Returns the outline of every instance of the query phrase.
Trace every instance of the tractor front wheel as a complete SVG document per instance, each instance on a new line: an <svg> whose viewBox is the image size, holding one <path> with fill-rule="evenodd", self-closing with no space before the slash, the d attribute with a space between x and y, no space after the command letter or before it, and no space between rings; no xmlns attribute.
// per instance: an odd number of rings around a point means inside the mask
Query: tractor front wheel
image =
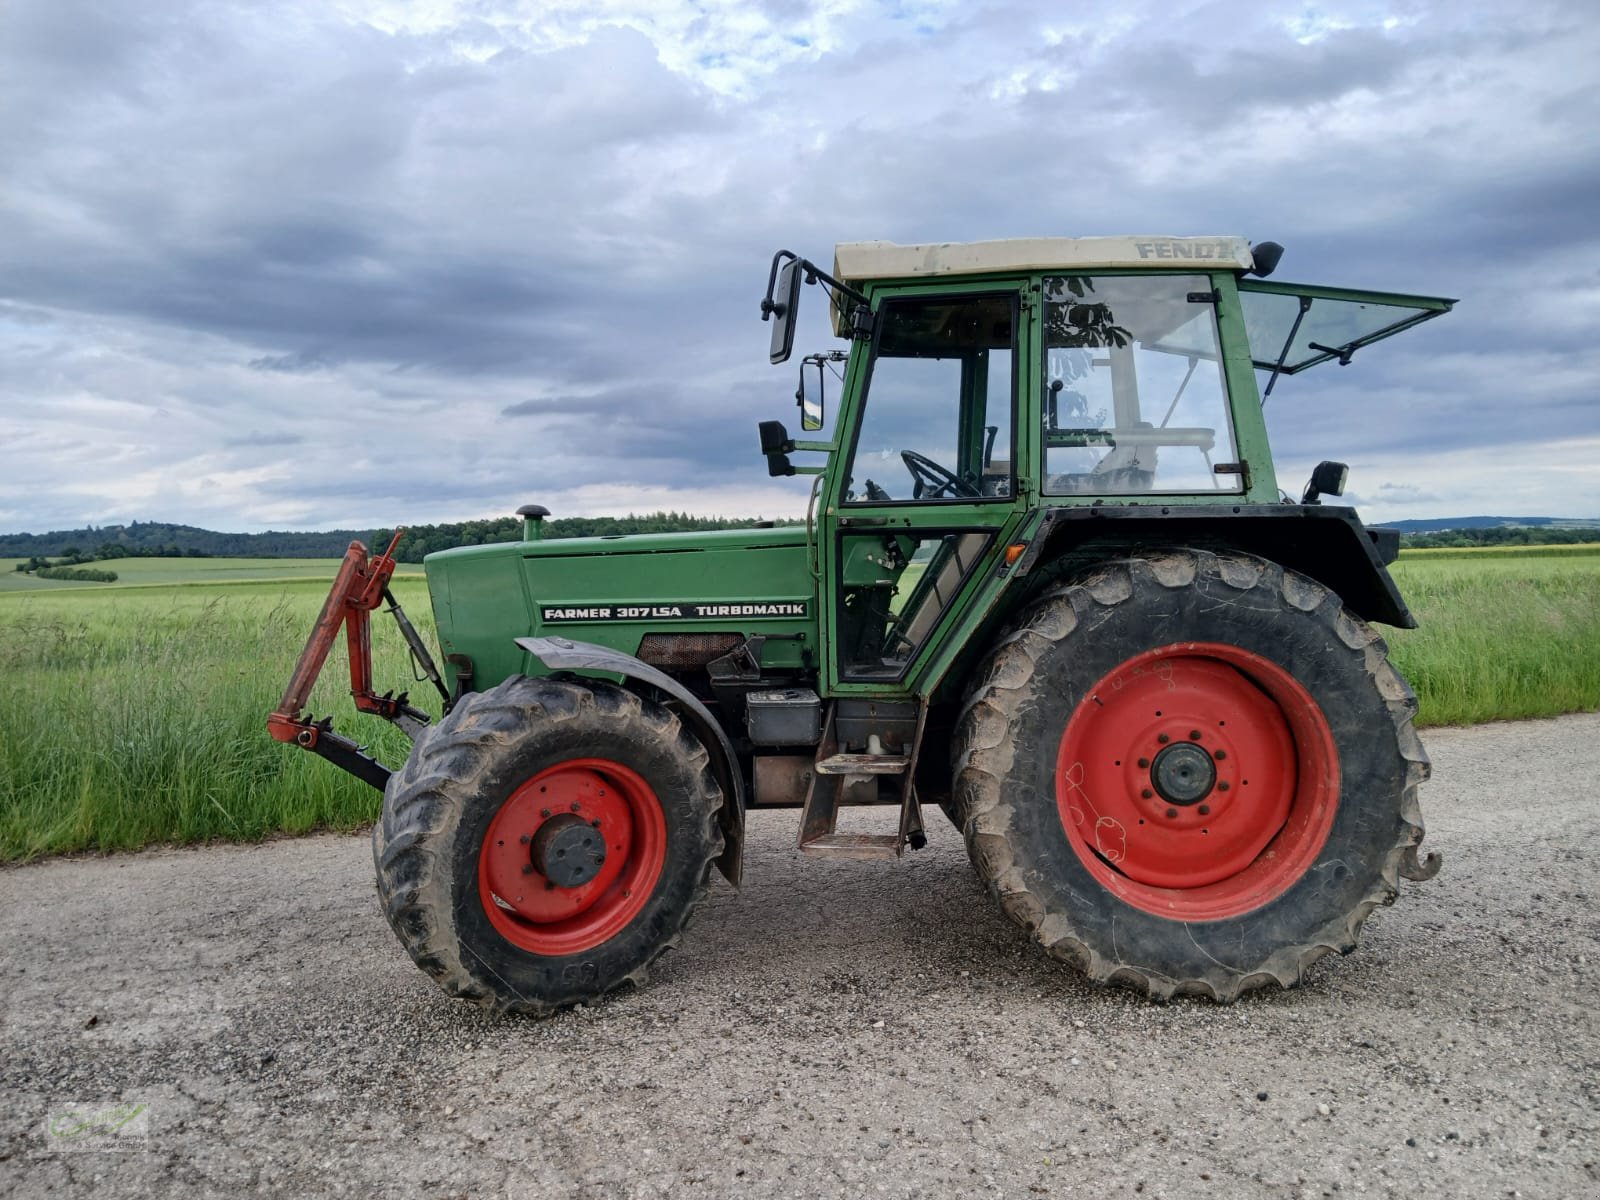
<svg viewBox="0 0 1600 1200"><path fill-rule="evenodd" d="M404 768L391 778L373 837L380 901L391 926L414 960L448 993L494 1009L542 1014L598 996L626 982L643 983L649 964L676 942L705 890L710 865L722 846L715 819L723 798L708 769L707 753L667 710L611 684L516 677L484 693L470 695L418 743Z"/></svg>
<svg viewBox="0 0 1600 1200"><path fill-rule="evenodd" d="M1265 984L1295 985L1308 965L1330 952L1351 950L1367 914L1397 893L1397 875L1416 873L1415 848L1424 833L1415 791L1429 768L1412 726L1415 697L1387 660L1383 641L1322 585L1264 560L1238 554L1175 550L1109 564L1042 597L980 667L957 729L954 801L975 867L1007 911L1055 957L1076 964L1095 982L1124 982L1159 998L1188 992L1226 1001Z"/></svg>

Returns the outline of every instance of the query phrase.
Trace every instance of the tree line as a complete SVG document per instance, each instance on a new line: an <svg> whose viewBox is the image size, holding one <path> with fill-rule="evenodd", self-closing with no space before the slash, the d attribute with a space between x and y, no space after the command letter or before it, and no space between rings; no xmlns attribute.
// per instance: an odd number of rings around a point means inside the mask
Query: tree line
<svg viewBox="0 0 1600 1200"><path fill-rule="evenodd" d="M69 549L93 546L97 557L200 557L338 557L353 539L366 539L372 531L281 532L273 531L258 534L226 533L175 523L135 521L127 525L95 526L37 534L0 534L0 557L63 556Z"/></svg>
<svg viewBox="0 0 1600 1200"><path fill-rule="evenodd" d="M126 557L340 557L354 539L380 549L393 530L350 529L315 532L271 531L256 534L226 533L158 521L126 524L45 533L0 535L0 556L45 560L54 557L71 559L73 563ZM663 511L619 517L568 517L544 521L546 538L557 538L748 528L771 523L759 518L696 517L687 513ZM404 562L420 562L425 554L453 547L522 540L522 521L517 517L410 526L397 555Z"/></svg>
<svg viewBox="0 0 1600 1200"><path fill-rule="evenodd" d="M1404 548L1469 548L1514 545L1562 545L1600 543L1600 527L1493 526L1489 527L1456 529L1431 532L1402 534L1401 543Z"/></svg>
<svg viewBox="0 0 1600 1200"><path fill-rule="evenodd" d="M84 567L82 564L98 561L100 556L85 554L79 547L67 547L60 562L52 563L47 557L33 556L16 564L15 571L46 579L98 582L114 582L119 578L115 571Z"/></svg>

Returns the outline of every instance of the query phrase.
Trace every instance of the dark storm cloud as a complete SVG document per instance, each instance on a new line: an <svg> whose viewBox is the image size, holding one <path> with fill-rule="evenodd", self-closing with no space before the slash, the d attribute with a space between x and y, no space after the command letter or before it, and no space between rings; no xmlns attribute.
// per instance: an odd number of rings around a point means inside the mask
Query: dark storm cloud
<svg viewBox="0 0 1600 1200"><path fill-rule="evenodd" d="M249 360L248 366L256 370L292 374L300 374L328 369L333 365L321 351L311 349L284 354L264 356Z"/></svg>
<svg viewBox="0 0 1600 1200"><path fill-rule="evenodd" d="M607 18L556 3L532 17L476 2L435 23L372 2L352 20L319 5L73 3L15 0L0 10L0 221L0 426L13 470L0 485L0 529L136 516L228 526L462 516L563 492L576 503L624 506L648 488L682 506L804 504L804 489L769 482L753 445L755 419L792 416L793 371L767 369L755 301L777 244L826 260L836 239L933 240L1142 231L1241 233L1288 244L1282 277L1460 296L1456 314L1280 386L1267 411L1277 448L1293 470L1315 456L1542 455L1541 446L1599 435L1592 330L1600 318L1600 246L1587 213L1600 186L1600 89L1591 82L1598 23L1578 4L1327 4L1305 9L1228 4L883 6L837 18L812 5L652 7ZM1361 485L1375 503L1421 507L1448 488L1374 475ZM820 302L807 296L801 344L830 345ZM1583 479L1550 484L1548 505L1577 504Z"/></svg>

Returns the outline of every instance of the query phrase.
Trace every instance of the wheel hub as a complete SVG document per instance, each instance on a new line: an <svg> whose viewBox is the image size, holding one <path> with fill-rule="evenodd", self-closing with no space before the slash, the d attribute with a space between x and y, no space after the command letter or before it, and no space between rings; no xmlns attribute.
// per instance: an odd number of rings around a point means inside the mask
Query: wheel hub
<svg viewBox="0 0 1600 1200"><path fill-rule="evenodd" d="M1152 889L1202 889L1239 875L1251 865L1285 824L1298 783L1295 743L1284 710L1255 681L1266 668L1226 646L1192 643L1154 651L1129 661L1100 681L1069 721L1058 758L1058 803L1070 838L1111 876Z"/></svg>
<svg viewBox="0 0 1600 1200"><path fill-rule="evenodd" d="M1217 771L1209 752L1193 742L1181 742L1168 745L1157 753L1151 766L1151 778L1154 789L1167 802L1185 807L1197 804L1211 793L1217 778Z"/></svg>
<svg viewBox="0 0 1600 1200"><path fill-rule="evenodd" d="M598 875L606 860L605 842L597 821L592 823L573 813L565 813L553 817L543 823L533 837L531 847L532 867L559 888L574 888L590 882Z"/></svg>

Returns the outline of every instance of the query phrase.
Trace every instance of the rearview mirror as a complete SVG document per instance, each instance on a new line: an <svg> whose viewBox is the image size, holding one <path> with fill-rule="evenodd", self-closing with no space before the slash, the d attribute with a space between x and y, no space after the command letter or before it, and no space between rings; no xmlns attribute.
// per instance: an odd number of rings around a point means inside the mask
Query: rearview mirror
<svg viewBox="0 0 1600 1200"><path fill-rule="evenodd" d="M802 279L799 259L789 259L779 271L769 307L764 305L763 318L770 314L773 324L770 347L770 363L777 364L786 362L790 356L794 342L799 295Z"/></svg>
<svg viewBox="0 0 1600 1200"><path fill-rule="evenodd" d="M801 365L796 400L801 412L801 427L803 432L814 432L823 429L825 413L825 370L823 364L811 355ZM815 389L808 387L807 367L815 367Z"/></svg>

